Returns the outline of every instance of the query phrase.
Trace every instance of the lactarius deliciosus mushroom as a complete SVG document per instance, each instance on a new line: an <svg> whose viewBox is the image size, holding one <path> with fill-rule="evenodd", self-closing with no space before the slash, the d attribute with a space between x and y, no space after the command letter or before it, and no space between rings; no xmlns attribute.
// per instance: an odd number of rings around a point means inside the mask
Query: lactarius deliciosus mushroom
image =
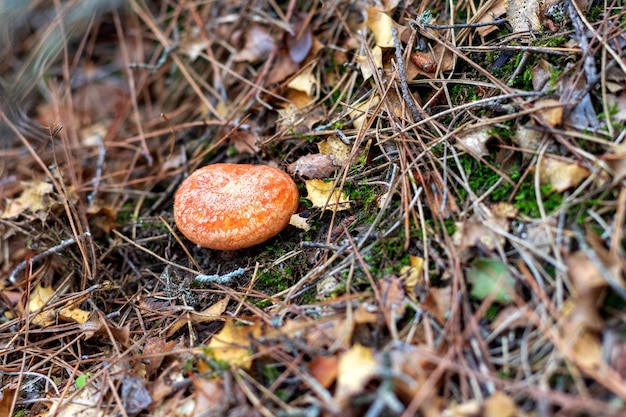
<svg viewBox="0 0 626 417"><path fill-rule="evenodd" d="M222 250L235 250L257 245L276 235L288 225L291 216L297 210L299 195L296 184L289 175L278 169L262 165L226 164L212 164L196 170L183 182L175 194L174 209L175 223L182 234L191 241L203 247Z"/></svg>

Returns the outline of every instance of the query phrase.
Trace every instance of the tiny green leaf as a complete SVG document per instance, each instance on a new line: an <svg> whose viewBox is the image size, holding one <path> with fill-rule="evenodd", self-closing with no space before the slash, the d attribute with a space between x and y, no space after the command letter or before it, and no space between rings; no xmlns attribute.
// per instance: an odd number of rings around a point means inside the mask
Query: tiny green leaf
<svg viewBox="0 0 626 417"><path fill-rule="evenodd" d="M78 376L75 381L76 388L79 389L83 388L86 384L87 383L87 379L91 377L91 373L88 372L88 373Z"/></svg>
<svg viewBox="0 0 626 417"><path fill-rule="evenodd" d="M466 272L466 277L468 282L472 284L472 287L470 295L474 298L482 300L493 292L494 301L504 304L508 304L512 301L507 289L512 290L515 286L515 280L508 271L506 265L499 260L487 258L479 258L473 262L471 267Z"/></svg>

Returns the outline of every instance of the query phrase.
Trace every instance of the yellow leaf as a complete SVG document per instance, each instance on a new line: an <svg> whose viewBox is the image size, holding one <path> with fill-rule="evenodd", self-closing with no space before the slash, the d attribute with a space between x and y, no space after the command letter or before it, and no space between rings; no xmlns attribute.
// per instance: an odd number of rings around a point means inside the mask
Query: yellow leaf
<svg viewBox="0 0 626 417"><path fill-rule="evenodd" d="M38 285L31 291L28 306L28 312L31 313L37 312L43 308L51 299L54 295L55 291L50 287L45 287ZM47 311L42 311L35 315L31 320L33 324L44 327L55 323L55 313L51 310L45 310Z"/></svg>
<svg viewBox="0 0 626 417"><path fill-rule="evenodd" d="M337 384L336 383L335 398L340 404L345 405L351 396L360 393L372 377L376 375L377 371L377 364L374 358L372 350L359 344L355 344L352 348L342 355L339 361Z"/></svg>
<svg viewBox="0 0 626 417"><path fill-rule="evenodd" d="M570 188L578 186L582 181L590 175L590 171L574 162L567 162L546 156L541 161L539 168L539 176L541 185L551 185L554 192L560 193Z"/></svg>
<svg viewBox="0 0 626 417"><path fill-rule="evenodd" d="M403 284L409 295L414 301L416 298L414 291L415 285L416 285L424 280L422 279L424 259L418 256L409 255L410 266L403 266L400 270L400 277L402 280Z"/></svg>
<svg viewBox="0 0 626 417"><path fill-rule="evenodd" d="M308 194L306 198L312 202L314 208L322 208L325 210L338 210L338 211L350 209L349 199L345 192L340 193L334 186L332 182L328 182L318 179L313 179L311 180L306 180L305 183Z"/></svg>
<svg viewBox="0 0 626 417"><path fill-rule="evenodd" d="M66 321L71 322L75 322L81 324L86 323L90 316L90 312L81 309L76 307L76 303L72 303L60 309L58 313L59 317Z"/></svg>
<svg viewBox="0 0 626 417"><path fill-rule="evenodd" d="M367 13L367 17L366 26L373 32L377 45L382 48L389 48L394 47L394 41L392 33L393 21L391 17L376 7L369 7L366 9Z"/></svg>
<svg viewBox="0 0 626 417"><path fill-rule="evenodd" d="M251 366L251 362L250 358L252 354L250 346L250 338L258 338L261 334L261 327L259 322L249 326L238 325L232 320L228 320L220 333L214 335L207 347L210 349L215 359L225 361L232 365L239 366L247 369Z"/></svg>
<svg viewBox="0 0 626 417"><path fill-rule="evenodd" d="M482 416L485 417L513 417L517 415L519 410L517 408L514 401L507 395L501 392L495 392L492 396L486 399Z"/></svg>
<svg viewBox="0 0 626 417"><path fill-rule="evenodd" d="M317 87L317 79L313 72L313 66L309 65L305 70L301 72L292 80L288 83L288 87L295 90L302 92L306 94L310 97L314 95Z"/></svg>
<svg viewBox="0 0 626 417"><path fill-rule="evenodd" d="M6 219L15 217L26 211L33 213L39 212L49 208L53 202L48 194L53 193L53 186L49 183L37 180L37 181L22 184L26 187L23 191L20 197L8 201L6 205L6 210L2 213L0 217Z"/></svg>
<svg viewBox="0 0 626 417"><path fill-rule="evenodd" d="M353 125L356 130L360 130L367 121L368 112L372 109L374 109L379 102L380 98L377 94L368 101L355 105L349 113L349 116L352 120Z"/></svg>
<svg viewBox="0 0 626 417"><path fill-rule="evenodd" d="M535 108L541 109L540 113L544 120L549 126L554 127L562 123L563 113L563 105L558 100L552 99L539 100L535 105Z"/></svg>
<svg viewBox="0 0 626 417"><path fill-rule="evenodd" d="M372 48L371 52L372 56L372 60L371 61L368 55L360 55L355 58L359 64L364 81L369 79L373 74L375 72L382 68L383 68L382 55L382 49L377 45Z"/></svg>
<svg viewBox="0 0 626 417"><path fill-rule="evenodd" d="M329 137L328 139L322 142L318 143L318 148L320 152L325 155L329 155L332 159L335 166L343 166L348 163L350 159L351 147L343 142L337 137Z"/></svg>

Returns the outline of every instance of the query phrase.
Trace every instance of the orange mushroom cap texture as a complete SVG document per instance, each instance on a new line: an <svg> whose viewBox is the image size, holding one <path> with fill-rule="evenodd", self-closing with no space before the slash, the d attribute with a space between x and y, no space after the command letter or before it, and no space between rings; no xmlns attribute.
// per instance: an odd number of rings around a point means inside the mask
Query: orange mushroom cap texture
<svg viewBox="0 0 626 417"><path fill-rule="evenodd" d="M225 164L208 165L195 171L183 182L175 194L174 207L174 219L179 230L189 240L203 247L222 250L235 250L257 245L276 235L288 225L291 216L297 210L299 195L296 184L289 175L278 169L263 165Z"/></svg>

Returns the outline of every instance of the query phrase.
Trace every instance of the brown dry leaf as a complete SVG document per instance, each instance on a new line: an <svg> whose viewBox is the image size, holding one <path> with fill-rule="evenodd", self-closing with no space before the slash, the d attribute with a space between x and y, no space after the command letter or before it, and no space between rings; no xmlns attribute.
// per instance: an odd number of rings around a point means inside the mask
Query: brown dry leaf
<svg viewBox="0 0 626 417"><path fill-rule="evenodd" d="M541 11L540 5L538 0L509 0L506 9L507 19L514 33L532 31L537 31L541 29L540 13Z"/></svg>
<svg viewBox="0 0 626 417"><path fill-rule="evenodd" d="M190 415L195 416L224 415L227 404L229 400L228 396L224 394L224 382L219 378L214 378L210 379L193 377L192 380L196 394L196 400L193 411Z"/></svg>
<svg viewBox="0 0 626 417"><path fill-rule="evenodd" d="M476 23L488 23L493 22L497 19L506 14L507 10L507 0L501 0L496 2L488 9ZM482 38L484 38L495 31L499 30L498 26L494 25L486 26L479 27L475 30Z"/></svg>
<svg viewBox="0 0 626 417"><path fill-rule="evenodd" d="M308 364L309 371L312 377L316 379L324 388L328 389L336 380L339 370L339 359L335 356L315 356Z"/></svg>
<svg viewBox="0 0 626 417"><path fill-rule="evenodd" d="M351 147L343 142L337 136L332 136L324 141L318 143L318 148L321 154L329 155L332 159L333 164L339 167L345 166L349 163L350 159L351 151Z"/></svg>
<svg viewBox="0 0 626 417"><path fill-rule="evenodd" d="M79 327L87 340L96 335L107 337L113 336L115 340L121 344L124 348L130 346L130 325L128 324L122 327L118 327L106 321L106 318L102 318L99 314L93 314L86 322L79 325Z"/></svg>
<svg viewBox="0 0 626 417"><path fill-rule="evenodd" d="M451 310L452 296L452 288L449 286L441 288L433 287L428 289L428 292L422 304L424 308L428 311L442 324L444 324Z"/></svg>
<svg viewBox="0 0 626 417"><path fill-rule="evenodd" d="M215 359L224 361L235 366L240 366L248 370L251 365L251 360L252 352L250 346L250 338L257 338L261 336L261 324L257 322L251 325L239 325L233 320L227 320L223 329L217 334L213 336L207 347L212 353Z"/></svg>
<svg viewBox="0 0 626 417"><path fill-rule="evenodd" d="M335 210L339 211L346 210L351 208L347 194L343 192L340 193L338 189L335 188L333 182L328 182L318 179L305 180L305 182L307 193L307 199L313 204L312 208L321 208L324 210Z"/></svg>
<svg viewBox="0 0 626 417"><path fill-rule="evenodd" d="M285 49L281 49L278 53L276 57L275 61L268 75L267 80L267 85L278 83L284 81L288 77L296 73L300 69L301 65L293 60L290 55Z"/></svg>
<svg viewBox="0 0 626 417"><path fill-rule="evenodd" d="M28 212L45 216L45 212L56 202L50 195L53 191L52 184L42 181L37 180L32 182L26 182L22 183L25 188L17 199L8 199L5 208L0 217L4 219L8 219L16 217L24 212Z"/></svg>
<svg viewBox="0 0 626 417"><path fill-rule="evenodd" d="M607 163L613 171L613 184L620 182L626 177L626 143L622 143L612 148L610 153L607 153L601 156L601 159L607 162Z"/></svg>
<svg viewBox="0 0 626 417"><path fill-rule="evenodd" d="M519 411L513 399L506 394L500 391L498 391L485 400L482 417L513 417L518 415Z"/></svg>
<svg viewBox="0 0 626 417"><path fill-rule="evenodd" d="M321 179L328 178L333 175L335 171L339 168L333 164L333 160L330 155L326 155L319 153L321 154L313 154L305 155L287 166L287 171L292 174L307 179L312 179L316 178Z"/></svg>
<svg viewBox="0 0 626 417"><path fill-rule="evenodd" d="M476 130L460 135L457 143L458 147L468 150L471 154L479 156L485 156L490 155L486 145L492 137L487 128Z"/></svg>
<svg viewBox="0 0 626 417"><path fill-rule="evenodd" d="M384 308L394 312L399 316L403 316L405 309L405 298L406 296L402 280L398 277L394 275L390 275L380 281L380 291Z"/></svg>
<svg viewBox="0 0 626 417"><path fill-rule="evenodd" d="M189 311L179 317L170 327L167 333L168 337L172 336L175 333L182 327L186 325L191 321L191 323L196 324L210 322L218 320L221 320L223 314L230 300L230 297L226 297L221 299L206 309L201 312Z"/></svg>
<svg viewBox="0 0 626 417"><path fill-rule="evenodd" d="M501 331L505 329L513 329L527 326L529 322L527 317L530 313L528 307L519 307L514 305L503 308L498 314L489 327L494 331Z"/></svg>
<svg viewBox="0 0 626 417"><path fill-rule="evenodd" d="M517 209L509 203L499 203L491 207L489 215L481 216L475 214L465 222L456 222L457 229L452 236L453 242L459 249L462 252L471 247L479 246L488 250L494 250L499 245L504 244L506 238L490 229L494 228L501 229L508 232L510 225L510 219L514 218L517 214Z"/></svg>
<svg viewBox="0 0 626 417"><path fill-rule="evenodd" d="M374 357L372 350L359 344L355 344L352 348L342 355L339 360L337 382L335 392L335 400L342 406L346 405L351 397L361 392L373 376L377 374L378 365Z"/></svg>
<svg viewBox="0 0 626 417"><path fill-rule="evenodd" d="M257 144L258 137L250 132L241 130L237 130L237 131L231 133L230 140L231 143L237 151L239 153L254 155L258 153L260 149Z"/></svg>
<svg viewBox="0 0 626 417"><path fill-rule="evenodd" d="M6 388L1 391L0 406L0 417L11 417L11 407L17 390L15 389Z"/></svg>
<svg viewBox="0 0 626 417"><path fill-rule="evenodd" d="M544 99L539 101L535 103L535 108L539 110L539 114L541 115L543 119L549 126L553 127L557 126L561 124L563 120L563 104L557 100L553 99Z"/></svg>
<svg viewBox="0 0 626 417"><path fill-rule="evenodd" d="M259 61L266 58L275 47L275 42L267 27L259 25L252 25L246 33L246 38L244 47L236 53L233 58L234 62L242 62L246 61L251 63Z"/></svg>
<svg viewBox="0 0 626 417"><path fill-rule="evenodd" d="M373 33L376 41L376 45L382 48L390 48L394 47L394 40L392 34L392 28L394 23L390 16L383 11L375 7L366 7L367 15L367 19L365 24Z"/></svg>
<svg viewBox="0 0 626 417"><path fill-rule="evenodd" d="M142 350L142 363L145 364L145 373L147 377L151 379L156 374L168 353L176 347L176 340L171 340L167 342L165 338L157 337L148 337L146 340Z"/></svg>
<svg viewBox="0 0 626 417"><path fill-rule="evenodd" d="M551 185L553 192L560 193L570 188L578 186L582 181L590 175L590 171L573 161L565 161L547 156L545 156L538 167L539 171L539 177L541 185Z"/></svg>

